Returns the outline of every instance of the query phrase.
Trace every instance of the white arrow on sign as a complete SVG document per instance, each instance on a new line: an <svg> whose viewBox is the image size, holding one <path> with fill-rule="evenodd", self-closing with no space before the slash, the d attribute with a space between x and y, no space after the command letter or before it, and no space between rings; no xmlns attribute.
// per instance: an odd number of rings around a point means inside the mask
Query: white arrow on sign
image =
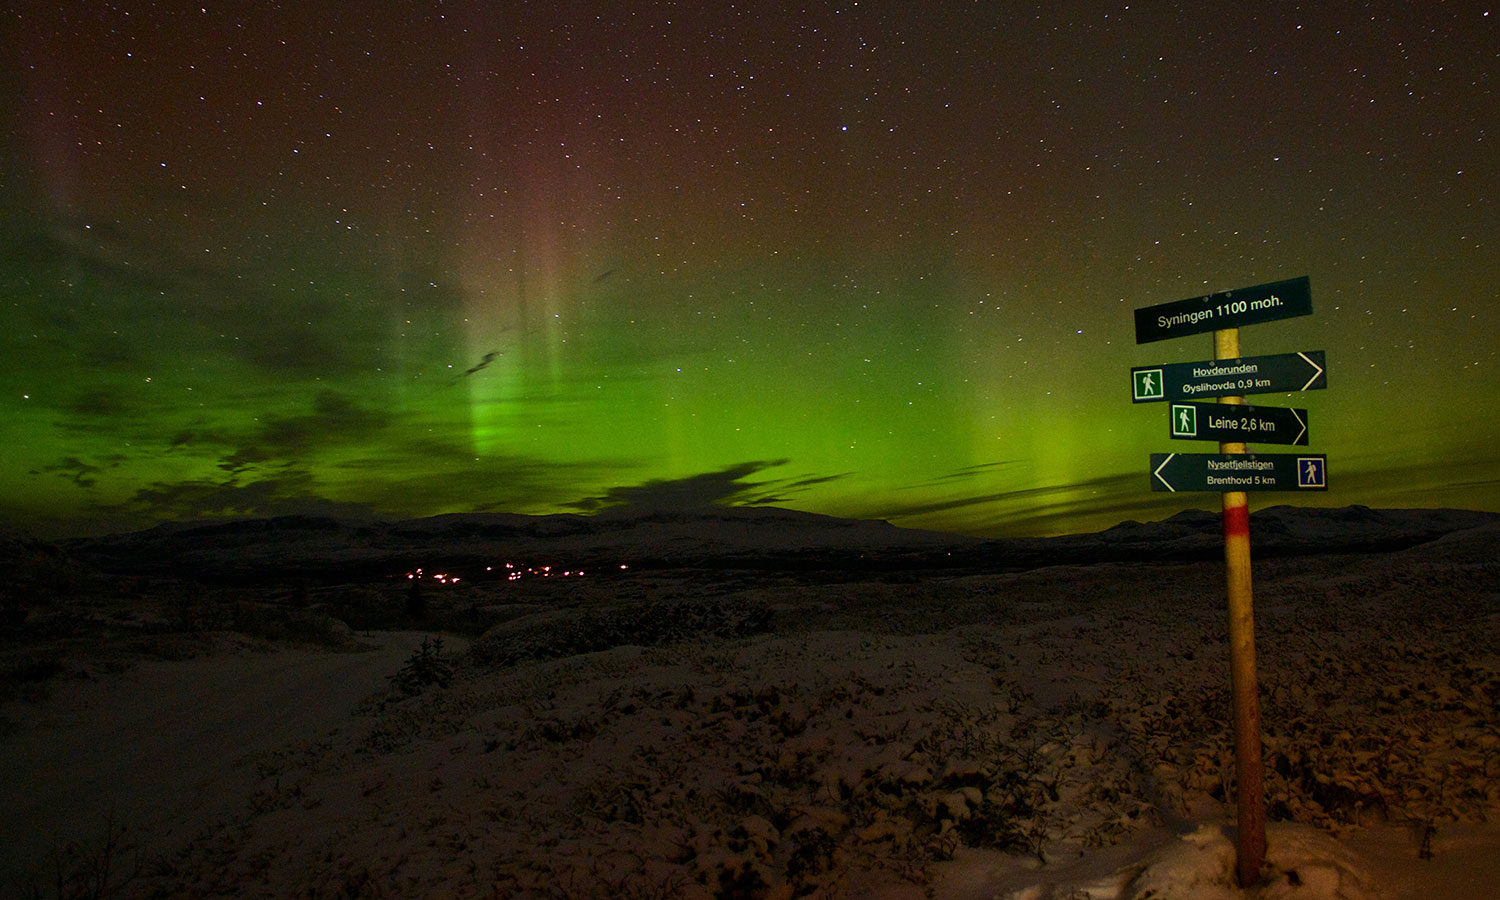
<svg viewBox="0 0 1500 900"><path fill-rule="evenodd" d="M1307 425L1296 409L1289 409L1294 418L1298 421L1301 430L1290 443L1294 444L1298 444L1307 432Z"/></svg>
<svg viewBox="0 0 1500 900"><path fill-rule="evenodd" d="M1166 488L1169 492L1176 492L1176 489L1162 476L1162 472L1170 463L1173 458L1177 455L1173 453L1168 455L1156 469L1153 474Z"/></svg>
<svg viewBox="0 0 1500 900"><path fill-rule="evenodd" d="M1324 369L1321 367L1303 352L1298 352L1297 355L1304 359L1315 371L1314 375L1303 385L1302 391L1307 391L1310 387L1320 376L1324 374Z"/></svg>

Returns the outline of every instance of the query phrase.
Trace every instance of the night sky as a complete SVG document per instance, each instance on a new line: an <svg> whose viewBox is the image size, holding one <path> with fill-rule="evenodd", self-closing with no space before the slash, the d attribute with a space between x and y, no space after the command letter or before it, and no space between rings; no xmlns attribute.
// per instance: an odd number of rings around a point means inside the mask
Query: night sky
<svg viewBox="0 0 1500 900"><path fill-rule="evenodd" d="M760 503L984 535L1052 534L1218 506L1216 494L1151 494L1148 454L1216 448L1169 439L1165 405L1130 403L1130 366L1211 358L1209 334L1136 346L1134 308L1307 274L1314 315L1242 329L1245 355L1326 350L1328 390L1252 400L1310 410L1312 451L1329 455L1327 495L1252 494L1252 504L1500 507L1500 134L1500 13L1474 2L1266 3L959 2L804 4L698 2L20 3L4 12L0 164L0 519L46 537L144 527L160 519L295 513L403 517L462 511L542 513Z"/></svg>

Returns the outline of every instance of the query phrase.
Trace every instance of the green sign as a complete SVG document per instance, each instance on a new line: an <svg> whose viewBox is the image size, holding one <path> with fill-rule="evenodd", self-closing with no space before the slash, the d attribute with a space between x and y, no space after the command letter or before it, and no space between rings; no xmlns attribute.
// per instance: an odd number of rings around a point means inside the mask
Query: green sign
<svg viewBox="0 0 1500 900"><path fill-rule="evenodd" d="M1325 351L1306 351L1297 353L1136 367L1131 369L1133 402L1186 401L1217 397L1269 393L1285 393L1324 389L1327 385Z"/></svg>
<svg viewBox="0 0 1500 900"><path fill-rule="evenodd" d="M1173 402L1169 409L1170 436L1175 439L1183 439L1294 445L1308 445L1307 413L1305 409L1210 403L1183 403Z"/></svg>
<svg viewBox="0 0 1500 900"><path fill-rule="evenodd" d="M1303 277L1232 290L1134 310L1137 344L1312 314L1310 278Z"/></svg>
<svg viewBox="0 0 1500 900"><path fill-rule="evenodd" d="M1175 454L1151 454L1151 487L1153 491L1208 491L1212 492L1251 491L1327 491L1327 460L1325 455L1269 454Z"/></svg>

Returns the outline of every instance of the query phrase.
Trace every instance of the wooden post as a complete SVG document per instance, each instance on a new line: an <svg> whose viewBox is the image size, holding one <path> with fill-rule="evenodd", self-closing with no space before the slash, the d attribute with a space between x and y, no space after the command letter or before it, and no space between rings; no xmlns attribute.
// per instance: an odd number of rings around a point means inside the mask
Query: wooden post
<svg viewBox="0 0 1500 900"><path fill-rule="evenodd" d="M1229 635L1237 781L1237 876L1240 887L1248 887L1257 881L1265 859L1266 841L1263 768L1251 577L1248 500L1244 491L1222 493L1222 515L1229 615ZM1238 328L1214 331L1215 360L1240 358ZM1239 454L1247 452L1244 442L1221 442L1220 453ZM1228 396L1219 398L1225 404L1243 404L1243 396Z"/></svg>

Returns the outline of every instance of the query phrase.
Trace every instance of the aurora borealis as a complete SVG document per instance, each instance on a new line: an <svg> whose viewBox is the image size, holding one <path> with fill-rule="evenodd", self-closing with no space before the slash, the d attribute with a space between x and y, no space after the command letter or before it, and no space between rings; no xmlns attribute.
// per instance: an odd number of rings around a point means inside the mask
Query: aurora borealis
<svg viewBox="0 0 1500 900"><path fill-rule="evenodd" d="M415 2L332 4L74 2L13 4L5 14L0 279L0 520L47 536L122 530L164 519L296 513L406 517L458 511L554 512L760 503L977 534L1054 534L1218 504L1216 495L1152 495L1147 454L1213 448L1168 440L1165 408L1130 403L1130 366L1210 358L1209 336L1135 346L1134 308L1308 274L1315 314L1242 330L1245 354L1326 350L1329 390L1256 402L1309 409L1312 451L1328 454L1330 491L1315 498L1263 493L1253 504L1499 507L1500 168L1495 139L1500 16L1479 3L1260 4L863 2L842 4Z"/></svg>

